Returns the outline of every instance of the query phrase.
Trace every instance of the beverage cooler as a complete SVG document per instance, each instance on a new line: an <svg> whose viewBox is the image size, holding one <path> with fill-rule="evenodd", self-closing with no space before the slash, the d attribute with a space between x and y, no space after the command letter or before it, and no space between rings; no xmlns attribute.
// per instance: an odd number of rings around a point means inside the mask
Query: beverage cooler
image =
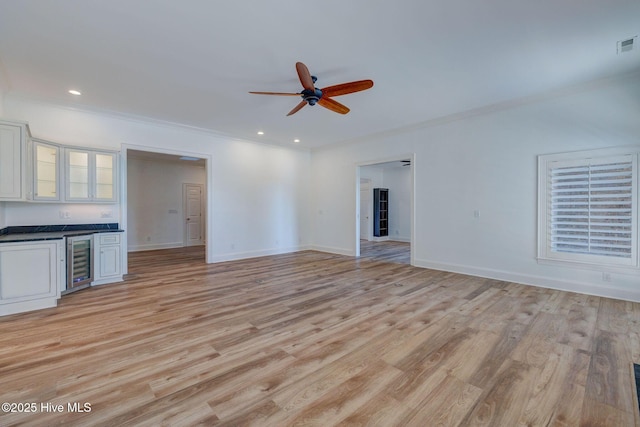
<svg viewBox="0 0 640 427"><path fill-rule="evenodd" d="M93 235L85 235L80 236L67 237L67 280L66 293L81 289L90 286L93 279L92 254Z"/></svg>

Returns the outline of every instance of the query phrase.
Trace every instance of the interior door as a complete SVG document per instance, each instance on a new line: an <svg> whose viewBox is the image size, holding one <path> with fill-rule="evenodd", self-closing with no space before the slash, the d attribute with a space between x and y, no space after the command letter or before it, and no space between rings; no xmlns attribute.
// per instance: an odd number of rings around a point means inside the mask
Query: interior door
<svg viewBox="0 0 640 427"><path fill-rule="evenodd" d="M369 240L371 231L370 221L369 214L371 207L371 181L367 179L362 179L360 185L360 239Z"/></svg>
<svg viewBox="0 0 640 427"><path fill-rule="evenodd" d="M203 202L203 186L200 184L183 184L184 211L185 213L185 230L184 234L185 238L185 246L204 245L203 232L202 210Z"/></svg>

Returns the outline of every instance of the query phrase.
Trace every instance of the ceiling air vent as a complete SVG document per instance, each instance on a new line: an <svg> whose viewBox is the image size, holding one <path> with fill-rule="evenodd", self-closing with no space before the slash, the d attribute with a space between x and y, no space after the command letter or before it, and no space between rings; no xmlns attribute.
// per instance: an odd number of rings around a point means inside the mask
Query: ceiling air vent
<svg viewBox="0 0 640 427"><path fill-rule="evenodd" d="M624 40L618 41L617 44L617 53L619 54L629 52L633 50L634 43L637 36Z"/></svg>

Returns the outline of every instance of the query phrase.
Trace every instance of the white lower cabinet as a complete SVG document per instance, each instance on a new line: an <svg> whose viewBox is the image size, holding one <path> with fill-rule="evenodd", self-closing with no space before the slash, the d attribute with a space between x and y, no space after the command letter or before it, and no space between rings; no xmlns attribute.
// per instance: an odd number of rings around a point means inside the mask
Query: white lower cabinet
<svg viewBox="0 0 640 427"><path fill-rule="evenodd" d="M66 250L65 239L25 242L0 243L0 316L41 309L55 307L62 291L66 290ZM94 277L92 285L99 285L123 281L121 238L120 233L98 233L94 235L94 248L93 259Z"/></svg>
<svg viewBox="0 0 640 427"><path fill-rule="evenodd" d="M112 232L114 233L99 233L94 236L94 276L93 285L97 285L122 281L121 256L121 238L120 233Z"/></svg>
<svg viewBox="0 0 640 427"><path fill-rule="evenodd" d="M58 240L11 243L4 243L0 245L0 315L5 315L44 308L55 307L59 298L65 275L65 254L63 248L64 239Z"/></svg>

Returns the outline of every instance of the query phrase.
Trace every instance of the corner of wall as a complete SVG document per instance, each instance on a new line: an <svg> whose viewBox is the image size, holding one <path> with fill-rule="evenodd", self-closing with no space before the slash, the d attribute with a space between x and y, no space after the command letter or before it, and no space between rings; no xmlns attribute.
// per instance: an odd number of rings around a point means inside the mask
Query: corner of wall
<svg viewBox="0 0 640 427"><path fill-rule="evenodd" d="M4 103L6 91L7 93L9 89L9 84L7 75L3 64L0 59L0 117L4 117Z"/></svg>
<svg viewBox="0 0 640 427"><path fill-rule="evenodd" d="M0 202L0 229L4 228L6 227L5 212L5 202Z"/></svg>

